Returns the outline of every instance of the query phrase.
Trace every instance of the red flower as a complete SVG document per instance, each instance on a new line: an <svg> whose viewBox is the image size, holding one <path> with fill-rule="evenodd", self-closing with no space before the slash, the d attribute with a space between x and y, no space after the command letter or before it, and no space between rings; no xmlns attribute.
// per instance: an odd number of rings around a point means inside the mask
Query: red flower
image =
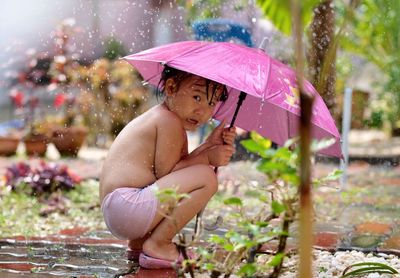
<svg viewBox="0 0 400 278"><path fill-rule="evenodd" d="M19 108L23 106L24 99L24 95L21 91L14 89L16 90L11 90L11 93L10 91L9 95L16 106Z"/></svg>
<svg viewBox="0 0 400 278"><path fill-rule="evenodd" d="M58 93L60 94L57 94L54 100L54 104L55 108L58 108L63 105L66 99L65 95L62 93Z"/></svg>

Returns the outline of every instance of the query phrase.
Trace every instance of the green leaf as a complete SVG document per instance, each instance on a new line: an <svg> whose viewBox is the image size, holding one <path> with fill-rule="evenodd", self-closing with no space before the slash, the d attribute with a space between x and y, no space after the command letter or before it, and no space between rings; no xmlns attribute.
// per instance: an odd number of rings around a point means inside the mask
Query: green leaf
<svg viewBox="0 0 400 278"><path fill-rule="evenodd" d="M252 131L250 134L251 139L253 140L265 150L270 148L272 144L272 143L269 139L265 138L256 132Z"/></svg>
<svg viewBox="0 0 400 278"><path fill-rule="evenodd" d="M260 163L258 166L258 171L259 169L262 173L263 172L267 173L272 171L285 172L288 168L287 164L279 162L267 161L266 162Z"/></svg>
<svg viewBox="0 0 400 278"><path fill-rule="evenodd" d="M226 251L230 252L234 251L234 246L232 244L228 243L227 243L223 245L223 247Z"/></svg>
<svg viewBox="0 0 400 278"><path fill-rule="evenodd" d="M358 263L351 265L344 270L342 274L341 278L358 275L372 273L383 273L394 274L398 274L398 271L391 267L387 265L382 263L372 262L365 262L361 263ZM351 269L357 267L361 267L357 269L349 272L347 272Z"/></svg>
<svg viewBox="0 0 400 278"><path fill-rule="evenodd" d="M244 140L240 141L240 143L244 148L253 153L258 153L262 151L261 145L260 147L254 140L248 139L246 140Z"/></svg>
<svg viewBox="0 0 400 278"><path fill-rule="evenodd" d="M203 269L211 271L215 269L215 264L211 263L206 263L202 264L202 267Z"/></svg>
<svg viewBox="0 0 400 278"><path fill-rule="evenodd" d="M259 154L260 156L264 157L266 152L271 149L270 148L272 144L273 143L269 140L263 137L255 132L251 132L250 135L251 139L243 140L239 143L249 151L255 153Z"/></svg>
<svg viewBox="0 0 400 278"><path fill-rule="evenodd" d="M243 206L242 200L240 198L236 197L232 197L228 198L224 200L224 204L229 205L236 205L241 207L242 206Z"/></svg>
<svg viewBox="0 0 400 278"><path fill-rule="evenodd" d="M251 277L257 272L257 268L255 264L251 264L247 263L242 266L238 272L239 275L245 275L247 277Z"/></svg>
<svg viewBox="0 0 400 278"><path fill-rule="evenodd" d="M277 254L273 257L272 258L269 262L268 265L272 266L273 267L274 267L280 264L284 257L284 254L283 253L279 253Z"/></svg>
<svg viewBox="0 0 400 278"><path fill-rule="evenodd" d="M221 245L225 244L227 242L226 239L217 235L211 235L208 240L210 242L215 243Z"/></svg>
<svg viewBox="0 0 400 278"><path fill-rule="evenodd" d="M321 180L326 181L333 181L338 179L342 176L343 172L344 171L338 170L334 170L334 171L328 174L329 175L325 177Z"/></svg>
<svg viewBox="0 0 400 278"><path fill-rule="evenodd" d="M289 36L292 32L292 21L291 4L291 0L257 0L257 3L263 12L264 16L268 18L274 25L278 30ZM301 6L301 13L303 24L303 26L307 26L311 21L312 17L313 9L321 1L317 0L301 0L303 1L298 1Z"/></svg>
<svg viewBox="0 0 400 278"><path fill-rule="evenodd" d="M273 200L271 204L271 207L273 211L276 215L278 215L285 211L285 209L286 209L284 205L275 200Z"/></svg>
<svg viewBox="0 0 400 278"><path fill-rule="evenodd" d="M258 198L261 202L268 203L270 201L270 197L264 194L260 194L258 197Z"/></svg>
<svg viewBox="0 0 400 278"><path fill-rule="evenodd" d="M286 161L290 159L292 154L292 153L288 148L282 147L278 149L275 154L275 157L281 160L285 160Z"/></svg>

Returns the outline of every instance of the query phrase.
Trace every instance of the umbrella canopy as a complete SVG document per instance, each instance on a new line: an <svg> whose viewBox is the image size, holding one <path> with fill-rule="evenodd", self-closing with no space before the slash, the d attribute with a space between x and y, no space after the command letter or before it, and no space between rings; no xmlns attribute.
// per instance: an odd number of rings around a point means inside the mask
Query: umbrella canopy
<svg viewBox="0 0 400 278"><path fill-rule="evenodd" d="M270 57L262 50L231 43L223 42L186 41L164 45L150 49L134 54L123 57L140 72L145 81L157 86L165 65L200 76L224 84L228 87L228 99L217 106L214 118L219 120L232 118L236 108L240 92L245 92L247 95L237 115L235 125L249 131L253 130L281 145L288 139L298 135L298 129L300 113L299 96L299 91L297 87L295 71L286 65ZM314 139L331 138L336 138L335 144L319 152L327 155L341 157L340 136L330 113L322 99L314 88L309 82L305 81L304 87L307 92L315 97L312 113L312 135Z"/></svg>

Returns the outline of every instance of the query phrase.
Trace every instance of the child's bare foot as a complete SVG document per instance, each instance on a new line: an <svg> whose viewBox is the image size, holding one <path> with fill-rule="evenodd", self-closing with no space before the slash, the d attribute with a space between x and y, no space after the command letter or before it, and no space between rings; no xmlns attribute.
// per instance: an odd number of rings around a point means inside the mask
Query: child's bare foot
<svg viewBox="0 0 400 278"><path fill-rule="evenodd" d="M177 248L175 244L169 241L170 242L160 241L154 241L153 239L149 238L143 245L143 253L144 253L148 256L154 257L155 258L164 260L173 261L177 260L179 257L179 253Z"/></svg>

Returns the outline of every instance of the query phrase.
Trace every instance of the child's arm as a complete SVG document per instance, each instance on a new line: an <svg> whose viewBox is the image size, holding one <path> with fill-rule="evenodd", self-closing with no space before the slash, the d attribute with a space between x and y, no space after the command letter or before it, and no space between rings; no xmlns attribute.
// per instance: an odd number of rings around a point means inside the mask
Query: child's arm
<svg viewBox="0 0 400 278"><path fill-rule="evenodd" d="M223 166L227 165L229 162L231 157L234 152L234 147L231 145L218 145L207 148L196 154L191 153L178 162L172 171L174 171L198 164L202 164L216 167Z"/></svg>
<svg viewBox="0 0 400 278"><path fill-rule="evenodd" d="M210 165L207 152L203 151L201 152L197 152L195 155L194 152L193 152L186 156L181 159L175 166L172 170L172 171L176 171L193 165L199 164Z"/></svg>

